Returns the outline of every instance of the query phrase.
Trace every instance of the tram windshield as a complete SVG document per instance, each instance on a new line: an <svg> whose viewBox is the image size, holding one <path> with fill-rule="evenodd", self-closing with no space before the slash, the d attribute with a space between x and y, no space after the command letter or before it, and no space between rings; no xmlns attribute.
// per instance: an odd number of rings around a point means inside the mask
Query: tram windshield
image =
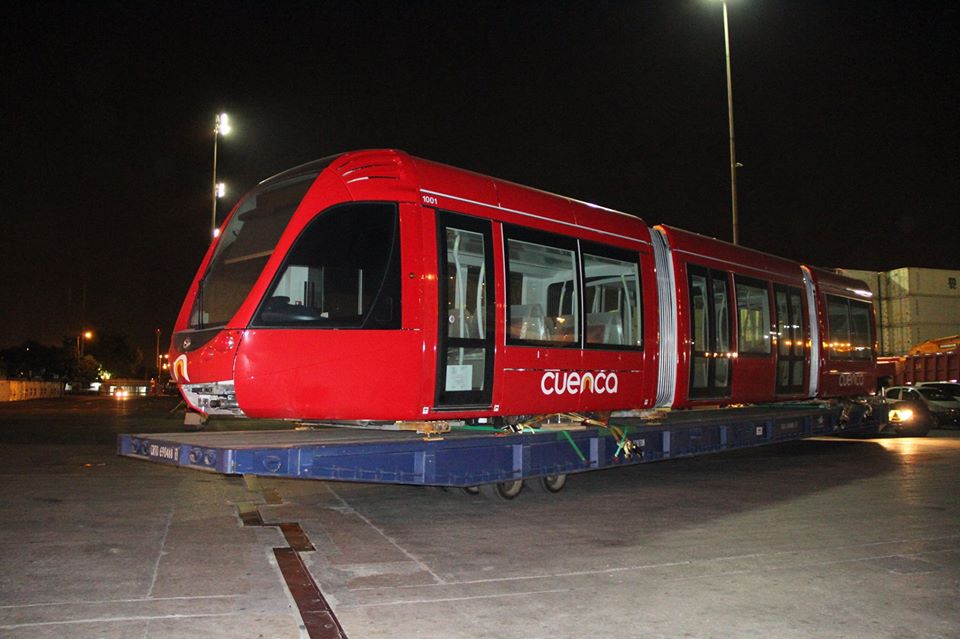
<svg viewBox="0 0 960 639"><path fill-rule="evenodd" d="M207 271L201 281L190 319L190 329L212 328L226 325L243 303L272 253L282 233L289 223L295 210L319 172L311 172L294 176L288 179L266 184L245 196L224 231Z"/></svg>

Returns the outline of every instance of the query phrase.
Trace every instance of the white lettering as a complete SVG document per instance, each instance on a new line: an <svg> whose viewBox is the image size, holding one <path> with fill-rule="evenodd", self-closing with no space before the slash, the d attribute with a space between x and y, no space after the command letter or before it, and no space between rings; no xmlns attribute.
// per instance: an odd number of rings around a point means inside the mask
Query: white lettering
<svg viewBox="0 0 960 639"><path fill-rule="evenodd" d="M544 395L549 395L553 393L553 389L549 388L548 383L548 379L551 377L556 377L556 373L548 371L543 376L541 380L541 390Z"/></svg>
<svg viewBox="0 0 960 639"><path fill-rule="evenodd" d="M174 460L178 459L178 448L174 446L163 446L156 444L150 444L149 449L149 456L164 459Z"/></svg>
<svg viewBox="0 0 960 639"><path fill-rule="evenodd" d="M838 374L838 382L841 387L858 386L863 386L865 380L864 377L864 373L860 372L855 373L847 372Z"/></svg>
<svg viewBox="0 0 960 639"><path fill-rule="evenodd" d="M618 377L615 373L611 373L607 376L606 389L607 393L616 394L618 391Z"/></svg>
<svg viewBox="0 0 960 639"><path fill-rule="evenodd" d="M566 387L566 392L569 394L578 394L581 390L581 379L580 375L576 372L568 373Z"/></svg>
<svg viewBox="0 0 960 639"><path fill-rule="evenodd" d="M619 379L616 373L603 371L581 373L574 371L567 372L551 371L546 371L541 378L541 392L545 395L555 394L560 395L565 394L574 395L586 393L599 394L617 394L619 389Z"/></svg>

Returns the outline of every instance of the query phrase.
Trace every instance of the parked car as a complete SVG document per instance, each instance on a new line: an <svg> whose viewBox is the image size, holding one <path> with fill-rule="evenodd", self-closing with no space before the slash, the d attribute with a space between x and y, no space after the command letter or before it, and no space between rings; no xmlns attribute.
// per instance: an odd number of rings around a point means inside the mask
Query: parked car
<svg viewBox="0 0 960 639"><path fill-rule="evenodd" d="M934 417L937 425L942 426L951 425L960 426L960 399L946 393L938 388L923 386L914 387L908 386L886 388L884 392L884 400L892 409L895 404L905 401L923 404Z"/></svg>
<svg viewBox="0 0 960 639"><path fill-rule="evenodd" d="M948 395L950 395L959 400L960 400L960 383L952 382L921 382L915 385L918 388L935 388L942 391Z"/></svg>

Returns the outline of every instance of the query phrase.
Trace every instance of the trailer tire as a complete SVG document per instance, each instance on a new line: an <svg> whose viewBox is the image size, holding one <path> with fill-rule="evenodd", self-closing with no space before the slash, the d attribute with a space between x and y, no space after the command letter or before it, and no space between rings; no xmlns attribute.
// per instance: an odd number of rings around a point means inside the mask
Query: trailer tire
<svg viewBox="0 0 960 639"><path fill-rule="evenodd" d="M557 474L544 476L531 480L530 484L533 489L542 492L555 494L559 492L565 487L567 476L566 474Z"/></svg>
<svg viewBox="0 0 960 639"><path fill-rule="evenodd" d="M519 479L489 484L480 485L479 490L481 494L490 499L503 500L511 500L517 497L523 489L524 483L522 479Z"/></svg>

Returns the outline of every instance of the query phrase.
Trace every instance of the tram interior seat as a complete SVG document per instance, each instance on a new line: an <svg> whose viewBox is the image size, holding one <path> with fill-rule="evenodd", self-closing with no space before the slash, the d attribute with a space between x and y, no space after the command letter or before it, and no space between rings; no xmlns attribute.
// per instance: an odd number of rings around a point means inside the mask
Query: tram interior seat
<svg viewBox="0 0 960 639"><path fill-rule="evenodd" d="M587 326L587 339L588 343L597 344L603 344L620 345L624 344L623 327L622 319L619 311L615 310L611 311L594 313L588 313L586 318Z"/></svg>

